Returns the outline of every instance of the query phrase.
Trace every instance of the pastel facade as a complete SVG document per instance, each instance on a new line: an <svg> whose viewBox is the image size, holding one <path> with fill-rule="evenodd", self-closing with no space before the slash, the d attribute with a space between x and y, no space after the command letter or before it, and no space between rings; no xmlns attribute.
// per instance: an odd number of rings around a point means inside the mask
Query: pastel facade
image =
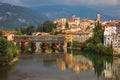
<svg viewBox="0 0 120 80"><path fill-rule="evenodd" d="M49 33L41 32L34 32L36 33L32 33L32 35L49 35Z"/></svg>
<svg viewBox="0 0 120 80"><path fill-rule="evenodd" d="M114 49L116 49L120 48L120 23L118 22L108 22L110 23L106 23L104 30L104 45L107 46L111 46L112 45Z"/></svg>
<svg viewBox="0 0 120 80"><path fill-rule="evenodd" d="M93 31L91 30L89 30L85 32L81 31L75 32L70 32L66 34L72 35L73 39L73 41L81 42L85 42L87 40L91 37L93 36Z"/></svg>
<svg viewBox="0 0 120 80"><path fill-rule="evenodd" d="M3 34L3 37L8 40L14 40L14 32L6 30L0 30Z"/></svg>

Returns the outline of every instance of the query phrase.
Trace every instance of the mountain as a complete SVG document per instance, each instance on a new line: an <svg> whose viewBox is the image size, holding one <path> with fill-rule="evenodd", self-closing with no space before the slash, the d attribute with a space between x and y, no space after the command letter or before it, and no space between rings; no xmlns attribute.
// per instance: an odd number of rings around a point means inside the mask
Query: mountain
<svg viewBox="0 0 120 80"><path fill-rule="evenodd" d="M17 6L5 3L0 3L0 28L6 28L4 29L8 28L7 29L9 28L22 27L26 26L32 24L30 25L35 25L39 23L41 23L46 20L48 20L48 16L47 18L45 15L38 12L34 10L24 7Z"/></svg>
<svg viewBox="0 0 120 80"><path fill-rule="evenodd" d="M82 6L73 6L59 5L53 5L49 6L46 6L32 7L32 9L34 9L44 14L49 18L52 20L53 20L60 17L71 18L72 13L73 14L76 14L76 16L82 18L86 18L95 19L97 13L101 14L101 19L103 20L116 19L120 19L120 17L117 16L120 16L120 13L119 15L117 10L117 14L116 11L114 11L115 9L119 9L115 7L109 8L111 7L107 8L101 7L85 6L80 5ZM114 15L113 16L113 11L114 13L115 14L115 13L118 15ZM110 9L114 9L112 10Z"/></svg>

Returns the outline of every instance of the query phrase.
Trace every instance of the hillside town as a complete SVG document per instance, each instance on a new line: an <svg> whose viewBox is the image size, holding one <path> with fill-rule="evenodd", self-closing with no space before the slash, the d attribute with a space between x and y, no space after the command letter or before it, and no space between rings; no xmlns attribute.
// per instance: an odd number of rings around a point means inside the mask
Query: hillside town
<svg viewBox="0 0 120 80"><path fill-rule="evenodd" d="M70 19L64 18L58 18L53 21L54 24L56 24L56 28L52 31L55 32L55 31L60 32L62 32L59 34L66 35L70 35L72 39L72 41L76 41L80 43L82 43L89 39L89 38L93 36L93 31L97 22L100 22L101 23L104 35L104 45L106 46L110 46L111 44L115 51L116 51L120 52L120 20L116 20L102 21L100 15L101 14L96 14L96 20L94 20L86 18L80 19L80 17L76 17L76 16L77 15L73 14ZM6 39L10 40L14 40L13 37L15 32L13 31L5 30L1 30L1 32L5 33L3 34ZM50 35L50 33L42 32L36 32L32 33L32 35Z"/></svg>
<svg viewBox="0 0 120 80"><path fill-rule="evenodd" d="M73 39L73 41L84 42L88 39L93 36L93 31L95 27L95 25L98 21L99 22L101 23L104 35L104 44L105 46L109 46L112 45L114 49L115 50L119 52L120 52L120 36L119 38L120 34L120 20L116 20L102 21L100 15L101 14L97 14L96 16L96 20L93 20L86 18L81 19L74 14L73 14L71 18L72 19L63 18L59 18L55 20L54 21L55 24L57 24L57 31L63 31L61 32L68 35L72 35ZM67 29L66 27L66 22L68 25Z"/></svg>

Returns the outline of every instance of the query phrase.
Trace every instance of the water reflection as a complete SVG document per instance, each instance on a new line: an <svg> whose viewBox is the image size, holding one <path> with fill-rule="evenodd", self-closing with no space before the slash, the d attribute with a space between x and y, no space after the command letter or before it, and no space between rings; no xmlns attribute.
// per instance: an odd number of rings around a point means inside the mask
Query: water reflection
<svg viewBox="0 0 120 80"><path fill-rule="evenodd" d="M92 63L93 62L82 55L74 55L73 57L73 53L67 53L63 56L65 57L61 59L62 58L57 58L56 62L57 66L60 70L64 71L68 68L70 68L73 72L78 73L80 73L80 71L86 72L88 70L93 68Z"/></svg>
<svg viewBox="0 0 120 80"><path fill-rule="evenodd" d="M67 49L69 50L64 50L64 53L62 52L47 54L48 53L33 54L35 55L31 58L23 59L25 58L21 59L20 60L17 64L10 67L4 68L0 68L0 80L22 80L21 77L21 75L23 79L24 78L26 74L29 79L27 80L49 80L47 79L51 78L51 80L59 80L60 77L64 77L64 80L116 80L120 80L120 76L119 78L120 72L120 58L116 57L108 56L97 55L92 53L82 53L81 51L77 50L73 50ZM20 72L15 72L18 71ZM66 77L69 76L68 78ZM76 78L77 75L77 79Z"/></svg>
<svg viewBox="0 0 120 80"><path fill-rule="evenodd" d="M13 70L16 65L16 63L13 63L15 64L5 67L0 67L0 80L7 80L8 78L8 74L10 70L11 72L12 68Z"/></svg>
<svg viewBox="0 0 120 80"><path fill-rule="evenodd" d="M114 59L113 63L106 62L105 64L105 68L103 72L104 75L107 80L120 80L120 75L119 77L120 73L120 58L118 58L114 57Z"/></svg>

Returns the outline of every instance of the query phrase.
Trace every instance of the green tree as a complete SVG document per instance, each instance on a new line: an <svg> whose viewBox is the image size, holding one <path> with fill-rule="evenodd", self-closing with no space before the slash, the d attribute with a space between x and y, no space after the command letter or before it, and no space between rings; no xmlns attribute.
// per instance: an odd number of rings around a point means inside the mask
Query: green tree
<svg viewBox="0 0 120 80"><path fill-rule="evenodd" d="M43 24L43 32L51 32L54 28L55 30L56 26L53 22L49 21L45 21Z"/></svg>
<svg viewBox="0 0 120 80"><path fill-rule="evenodd" d="M35 30L34 26L30 25L32 26L30 26L26 28L26 34L28 35L32 35L31 34L36 31Z"/></svg>
<svg viewBox="0 0 120 80"><path fill-rule="evenodd" d="M65 28L69 28L68 22L66 22L65 27Z"/></svg>
<svg viewBox="0 0 120 80"><path fill-rule="evenodd" d="M37 32L43 32L43 28L42 24L38 24L36 31Z"/></svg>
<svg viewBox="0 0 120 80"><path fill-rule="evenodd" d="M103 32L101 24L99 22L95 25L93 37L94 41L94 44L103 43Z"/></svg>
<svg viewBox="0 0 120 80"><path fill-rule="evenodd" d="M84 52L85 51L92 52L90 51L97 53L103 54L112 55L113 54L113 50L112 46L107 46L109 47L104 46L103 41L103 36L104 38L103 33L103 32L101 24L99 22L95 25L94 32L93 37L92 37L89 39L84 43L83 44L81 48Z"/></svg>
<svg viewBox="0 0 120 80"><path fill-rule="evenodd" d="M31 25L25 28L20 28L20 32L23 34L30 35L34 32L35 32L35 29L33 25Z"/></svg>
<svg viewBox="0 0 120 80"><path fill-rule="evenodd" d="M0 37L3 37L3 32L0 31Z"/></svg>
<svg viewBox="0 0 120 80"><path fill-rule="evenodd" d="M0 39L0 66L5 66L6 65L16 57L18 56L17 49L17 48L13 41L9 41L5 39L1 38Z"/></svg>

